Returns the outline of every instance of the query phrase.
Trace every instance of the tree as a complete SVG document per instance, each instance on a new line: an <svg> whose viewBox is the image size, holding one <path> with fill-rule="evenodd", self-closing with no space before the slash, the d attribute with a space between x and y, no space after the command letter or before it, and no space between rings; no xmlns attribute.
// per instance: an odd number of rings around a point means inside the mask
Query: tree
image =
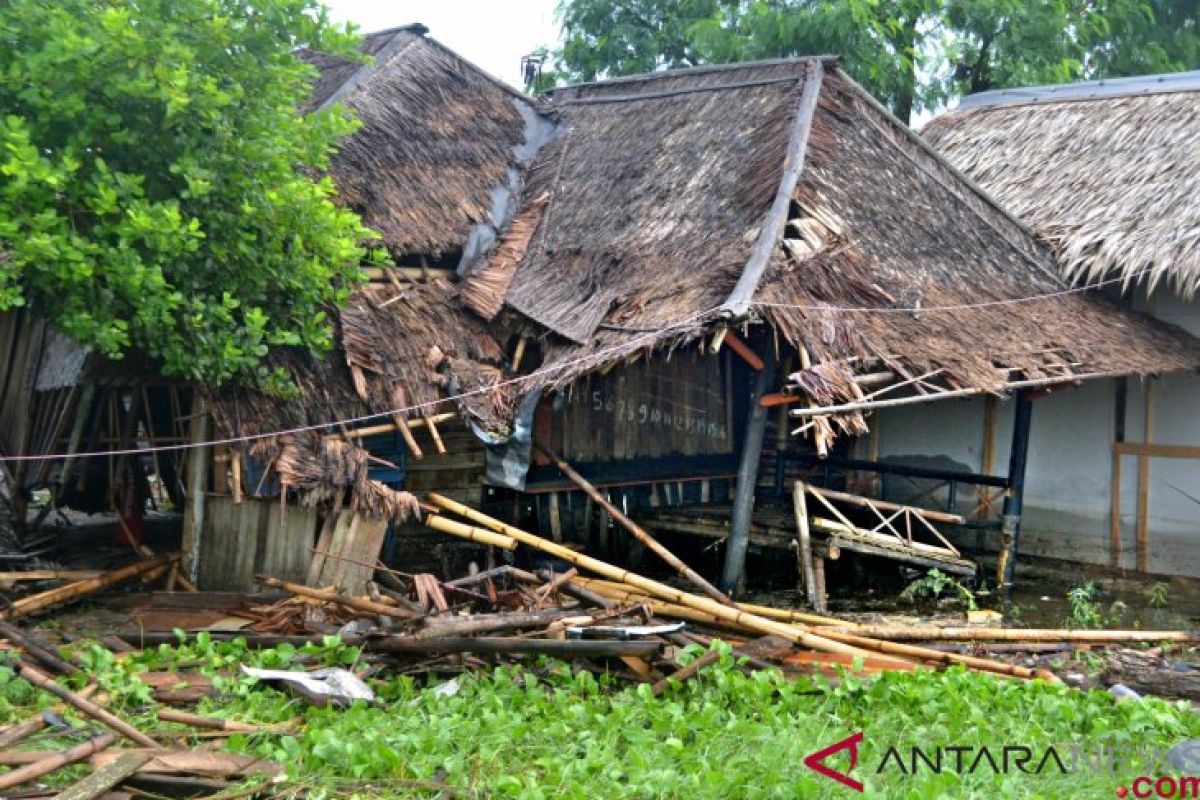
<svg viewBox="0 0 1200 800"><path fill-rule="evenodd" d="M845 69L906 121L914 111L936 108L954 96L991 88L1200 67L1200 33L1195 0L856 0L591 0L561 0L559 10L564 42L556 54L558 73L571 80L587 80L655 69L798 55L839 54L845 57Z"/></svg>
<svg viewBox="0 0 1200 800"><path fill-rule="evenodd" d="M113 359L137 349L156 359L165 374L217 383L235 378L266 385L261 359L272 344L328 348L332 331L324 309L342 300L360 272L366 231L354 214L333 204L334 185L325 175L334 144L353 129L353 121L338 109L303 115L314 72L295 52L302 45L353 56L355 41L347 29L332 26L315 0L8 0L0 8L0 310L23 306L52 321L67 335Z"/></svg>

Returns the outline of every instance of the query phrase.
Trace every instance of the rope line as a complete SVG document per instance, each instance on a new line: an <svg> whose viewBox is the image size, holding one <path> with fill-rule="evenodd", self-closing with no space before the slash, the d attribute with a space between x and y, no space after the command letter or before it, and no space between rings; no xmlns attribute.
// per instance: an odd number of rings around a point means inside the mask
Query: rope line
<svg viewBox="0 0 1200 800"><path fill-rule="evenodd" d="M355 424L439 406L526 382L571 368L642 343L668 337L674 332L719 311L721 306L716 306L660 329L653 330L619 344L563 362L542 367L528 374L514 377L491 385L433 400L369 414L278 430L205 441L97 451L35 455L0 456L0 463L10 462L77 459L172 452L208 447L237 444ZM751 306L832 312L893 314L898 313L920 314L986 308L1036 302L1089 291L1102 286L1133 280L1155 270L1148 268L1137 273L1044 294L975 303L920 307L898 308L842 307L817 304L804 305L755 301Z"/></svg>

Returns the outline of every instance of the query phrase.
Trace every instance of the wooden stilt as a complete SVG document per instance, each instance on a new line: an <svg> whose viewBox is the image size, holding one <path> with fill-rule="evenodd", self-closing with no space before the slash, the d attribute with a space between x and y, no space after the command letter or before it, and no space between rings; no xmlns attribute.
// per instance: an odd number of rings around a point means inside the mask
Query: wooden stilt
<svg viewBox="0 0 1200 800"><path fill-rule="evenodd" d="M193 446L188 455L187 480L187 492L182 537L182 575L193 583L197 580L202 532L205 520L206 504L206 494L208 486L208 467L210 450L207 446L197 446L208 439L210 419L201 399L196 397L193 406L190 424L189 441Z"/></svg>
<svg viewBox="0 0 1200 800"><path fill-rule="evenodd" d="M825 566L825 559L821 557L815 557L813 565L814 570L815 598L814 609L818 614L823 614L827 612L826 595Z"/></svg>
<svg viewBox="0 0 1200 800"><path fill-rule="evenodd" d="M1032 416L1032 401L1027 391L1021 389L1016 396L1008 481L1009 485L1003 508L1001 546L997 582L1007 590L1012 586L1019 541L1020 524L1023 502L1023 494Z"/></svg>
<svg viewBox="0 0 1200 800"><path fill-rule="evenodd" d="M769 411L760 404L760 400L770 387L774 379L775 356L773 348L767 346L762 368L757 373L740 457L730 534L727 540L725 561L720 584L726 593L734 593L743 581L746 551L749 543L749 531L752 519L759 465L767 418Z"/></svg>
<svg viewBox="0 0 1200 800"><path fill-rule="evenodd" d="M818 610L819 600L816 591L816 581L804 484L799 481L795 481L793 489L794 506L798 535L798 567L802 578L809 604L814 610Z"/></svg>

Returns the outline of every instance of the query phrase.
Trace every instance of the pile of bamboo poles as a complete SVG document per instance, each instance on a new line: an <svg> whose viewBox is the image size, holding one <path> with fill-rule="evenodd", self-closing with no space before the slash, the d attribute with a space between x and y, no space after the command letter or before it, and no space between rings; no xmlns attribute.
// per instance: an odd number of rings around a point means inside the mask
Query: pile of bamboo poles
<svg viewBox="0 0 1200 800"><path fill-rule="evenodd" d="M505 523L447 497L433 493L428 500L442 512L426 520L432 528L465 538L480 539L481 534L490 532L512 542L534 548L596 575L603 580L576 578L576 582L599 595L625 601L642 599L663 616L675 616L754 635L778 636L795 644L822 652L857 657L867 657L881 653L907 663L941 666L960 664L974 670L1023 679L1041 678L1050 681L1059 680L1052 673L965 654L944 651L868 636L864 631L833 618L740 605L686 592L573 550ZM468 521L473 525L448 518L445 511Z"/></svg>

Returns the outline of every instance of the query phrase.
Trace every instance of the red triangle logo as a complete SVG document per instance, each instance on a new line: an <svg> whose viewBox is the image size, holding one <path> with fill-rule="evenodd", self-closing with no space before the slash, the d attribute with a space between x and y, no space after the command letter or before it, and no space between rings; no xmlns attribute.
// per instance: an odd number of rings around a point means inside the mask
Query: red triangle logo
<svg viewBox="0 0 1200 800"><path fill-rule="evenodd" d="M864 732L858 732L832 745L811 754L804 759L803 764L818 773L841 783L858 792L864 792L864 784L848 775L855 767L858 761L858 745L864 738ZM835 770L823 763L825 759L843 750L849 750L850 756L850 765L845 774Z"/></svg>

